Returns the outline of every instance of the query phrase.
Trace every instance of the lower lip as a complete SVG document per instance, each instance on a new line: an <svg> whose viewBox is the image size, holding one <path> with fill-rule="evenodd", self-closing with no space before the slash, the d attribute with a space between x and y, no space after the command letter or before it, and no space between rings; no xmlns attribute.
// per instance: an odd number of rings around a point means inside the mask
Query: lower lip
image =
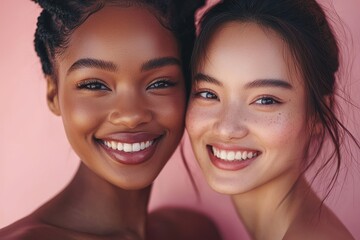
<svg viewBox="0 0 360 240"><path fill-rule="evenodd" d="M214 166L218 168L223 170L234 171L240 170L245 168L251 164L257 157L254 157L250 159L244 160L235 160L231 161L223 160L219 158L214 155L209 147L208 148L208 153L211 161Z"/></svg>
<svg viewBox="0 0 360 240"><path fill-rule="evenodd" d="M100 145L111 158L112 159L122 164L129 165L136 165L141 164L149 160L153 155L156 149L158 142L159 139L156 139L151 146L143 150L135 152L127 152L115 150L111 148L109 148L105 145L103 143L99 143Z"/></svg>

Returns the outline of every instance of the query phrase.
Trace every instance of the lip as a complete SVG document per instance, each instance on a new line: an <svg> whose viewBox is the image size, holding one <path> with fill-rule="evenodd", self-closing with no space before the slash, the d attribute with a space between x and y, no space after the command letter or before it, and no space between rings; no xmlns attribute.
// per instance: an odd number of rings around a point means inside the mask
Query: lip
<svg viewBox="0 0 360 240"><path fill-rule="evenodd" d="M106 138L100 139L96 139L96 141L108 156L113 160L118 163L129 165L136 165L141 164L147 161L152 157L156 150L158 143L163 135L150 133L117 133L111 134L106 136ZM140 142L153 141L152 145L142 150L134 152L128 152L117 150L110 148L106 145L104 141L113 141L127 143L135 143Z"/></svg>
<svg viewBox="0 0 360 240"><path fill-rule="evenodd" d="M240 170L245 168L254 162L258 157L258 156L262 153L258 151L257 150L258 154L257 156L250 159L242 160L237 160L229 161L221 159L215 156L212 151L212 146L213 146L220 149L230 151L254 151L254 150L247 148L241 148L229 145L217 144L215 145L208 145L206 146L211 163L216 167L222 170L233 171L235 171Z"/></svg>
<svg viewBox="0 0 360 240"><path fill-rule="evenodd" d="M230 151L251 151L255 152L254 151L258 152L260 151L248 148L240 147L237 145L232 144L228 144L214 143L215 144L211 144L207 145L207 147L211 146L215 147L219 149Z"/></svg>

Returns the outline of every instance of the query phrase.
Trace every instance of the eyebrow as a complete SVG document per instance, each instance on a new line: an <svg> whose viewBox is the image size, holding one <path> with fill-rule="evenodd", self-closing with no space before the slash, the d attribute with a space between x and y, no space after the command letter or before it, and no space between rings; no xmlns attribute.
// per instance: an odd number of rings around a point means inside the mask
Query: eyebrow
<svg viewBox="0 0 360 240"><path fill-rule="evenodd" d="M284 80L276 79L260 79L247 83L245 86L246 89L252 88L271 87L275 87L287 89L292 89L293 87L291 84ZM223 84L218 80L208 75L201 73L197 73L194 77L194 81L196 82L203 81L214 84L218 86L223 86Z"/></svg>
<svg viewBox="0 0 360 240"><path fill-rule="evenodd" d="M78 59L75 63L73 63L67 72L67 75L76 70L83 68L95 68L99 69L104 70L115 72L117 70L117 66L113 63L111 62L98 59L88 58Z"/></svg>
<svg viewBox="0 0 360 240"><path fill-rule="evenodd" d="M218 86L222 86L223 84L218 80L208 75L201 73L197 73L194 77L194 81L197 82L203 81L206 82L214 84Z"/></svg>
<svg viewBox="0 0 360 240"><path fill-rule="evenodd" d="M253 81L246 84L245 87L245 88L249 89L250 88L271 87L275 87L287 89L292 89L293 87L290 83L284 80L278 79L259 79L254 81Z"/></svg>
<svg viewBox="0 0 360 240"><path fill-rule="evenodd" d="M163 66L176 65L181 66L181 61L178 59L174 57L164 57L160 58L152 59L144 63L141 67L141 71L147 71L158 68L165 67Z"/></svg>

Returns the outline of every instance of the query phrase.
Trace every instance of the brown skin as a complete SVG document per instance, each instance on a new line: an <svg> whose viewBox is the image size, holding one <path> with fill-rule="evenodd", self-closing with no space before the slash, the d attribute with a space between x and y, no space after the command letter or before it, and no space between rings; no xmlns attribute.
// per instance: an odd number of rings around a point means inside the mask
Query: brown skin
<svg viewBox="0 0 360 240"><path fill-rule="evenodd" d="M0 231L0 239L85 239L89 240L112 239L136 240L141 239L221 239L213 223L202 214L183 209L162 209L148 215L147 208L151 190L151 184L175 150L183 134L185 107L185 96L184 81L180 64L180 54L176 40L170 32L162 26L153 14L147 9L134 7L126 8L108 6L94 14L73 32L68 46L62 55L56 58L57 79L47 75L48 86L47 93L48 105L53 113L62 117L66 133L70 143L82 161L78 170L73 179L65 189L30 215L5 228ZM153 150L149 155L142 155L143 150L128 153L118 150L114 150L124 163L111 154L104 141L131 144L149 141L154 140L153 144L148 148ZM75 65L79 60L89 58L106 62L113 67L103 68L89 64ZM145 63L161 58L173 59L160 66L143 67ZM141 163L131 164L123 156L140 159Z"/></svg>
<svg viewBox="0 0 360 240"><path fill-rule="evenodd" d="M49 239L54 240L120 240L139 240L143 239L154 240L202 240L216 240L221 238L214 223L204 215L187 209L173 208L165 208L156 210L147 216L146 205L150 191L150 187L143 190L143 196L137 191L123 191L99 178L82 165L74 179L61 193L27 217L1 230L0 237L5 240ZM79 189L87 190L91 187L97 191L86 191L80 192ZM146 237L140 236L140 232L146 232ZM91 208L81 204L92 204ZM80 199L89 199L87 202ZM105 215L113 213L113 216Z"/></svg>

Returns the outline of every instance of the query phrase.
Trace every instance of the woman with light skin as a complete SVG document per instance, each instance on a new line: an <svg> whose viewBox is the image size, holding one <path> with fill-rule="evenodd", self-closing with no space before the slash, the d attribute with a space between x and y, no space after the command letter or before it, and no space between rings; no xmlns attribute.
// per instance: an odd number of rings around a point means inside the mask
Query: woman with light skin
<svg viewBox="0 0 360 240"><path fill-rule="evenodd" d="M182 209L166 209L158 210L149 215L147 209L152 183L175 150L183 134L189 61L195 34L195 28L193 18L195 10L202 5L203 1L94 1L52 1L36 1L43 9L38 19L35 37L35 49L40 58L44 74L47 81L47 99L50 110L56 115L61 116L68 140L81 160L80 166L73 179L63 191L28 216L5 228L0 231L1 239L175 239L220 239L216 229L210 220L201 214Z"/></svg>
<svg viewBox="0 0 360 240"><path fill-rule="evenodd" d="M249 234L252 239L331 239L354 239L346 227L323 202L323 198L316 195L304 175L310 168L317 174L327 174L330 178L328 194L335 182L342 160L340 145L343 136L347 135L358 145L356 139L352 135L341 123L335 113L335 102L336 80L335 75L339 67L339 48L331 28L321 7L313 0L225 0L212 8L201 18L199 35L194 48L192 63L193 71L193 86L186 119L186 125L195 155L210 186L217 192L231 195L234 205ZM331 146L330 152L324 152L322 147L325 143ZM332 173L327 167L334 163L337 167Z"/></svg>

